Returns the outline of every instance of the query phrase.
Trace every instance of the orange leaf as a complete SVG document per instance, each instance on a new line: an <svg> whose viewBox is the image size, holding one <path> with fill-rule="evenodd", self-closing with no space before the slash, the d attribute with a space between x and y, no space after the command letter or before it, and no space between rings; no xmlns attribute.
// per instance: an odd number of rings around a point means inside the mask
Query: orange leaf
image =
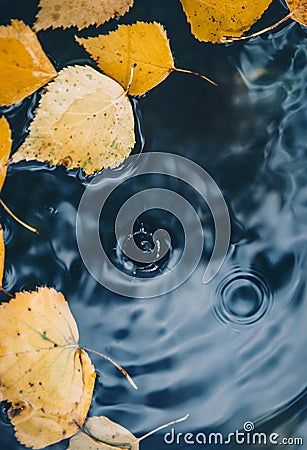
<svg viewBox="0 0 307 450"><path fill-rule="evenodd" d="M2 188L5 180L7 170L8 162L11 150L11 144L12 144L10 127L5 117L1 117L0 120L0 192Z"/></svg>
<svg viewBox="0 0 307 450"><path fill-rule="evenodd" d="M0 26L0 105L4 105L8 106L19 102L40 88L55 77L57 73L53 66L45 54L34 32L26 25L22 21L12 20L11 25L7 26Z"/></svg>

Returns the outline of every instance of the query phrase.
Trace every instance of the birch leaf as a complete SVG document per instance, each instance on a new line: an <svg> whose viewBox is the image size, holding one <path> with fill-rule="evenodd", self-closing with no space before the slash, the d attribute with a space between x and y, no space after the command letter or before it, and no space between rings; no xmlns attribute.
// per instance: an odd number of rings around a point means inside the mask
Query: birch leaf
<svg viewBox="0 0 307 450"><path fill-rule="evenodd" d="M225 42L222 38L226 36L239 37L246 31L250 29L253 24L259 19L273 0L256 0L252 2L249 0L214 0L209 2L202 0L180 0L182 4L184 11L191 26L191 30L194 36L200 41L205 41L215 43Z"/></svg>
<svg viewBox="0 0 307 450"><path fill-rule="evenodd" d="M58 74L44 52L35 34L29 26L25 25L22 21L12 20L11 25L7 26L0 26L0 105L4 105L8 106L19 102L40 88L51 80Z"/></svg>
<svg viewBox="0 0 307 450"><path fill-rule="evenodd" d="M12 405L8 412L9 417L14 426L16 438L25 446L35 448L42 448L70 437L77 433L84 422L91 402L94 379L91 362L87 354L83 350L80 353L80 359L82 363L82 367L84 390L79 404L75 406L69 414L62 415L47 413L42 409L36 410L31 406L22 402L16 403Z"/></svg>
<svg viewBox="0 0 307 450"><path fill-rule="evenodd" d="M39 288L37 292L20 292L8 303L1 303L0 308L0 391L2 399L14 403L23 402L29 404L36 410L43 409L45 413L64 415L69 413L81 400L84 393L84 370L89 371L89 384L88 389L93 390L95 375L94 367L90 365L83 366L84 351L78 346L78 329L64 296L52 288Z"/></svg>
<svg viewBox="0 0 307 450"><path fill-rule="evenodd" d="M85 39L76 37L77 42L84 46L87 51L98 64L105 74L117 81L133 96L138 96L144 94L163 81L171 72L176 71L196 74L188 70L175 68L173 58L166 32L161 24L155 22L151 23L138 22L131 25L120 25L116 31L111 32L107 35L101 35L94 37ZM216 84L203 75L195 74L214 84Z"/></svg>
<svg viewBox="0 0 307 450"><path fill-rule="evenodd" d="M11 133L9 125L5 117L1 117L0 120L0 192L2 188L5 180L7 169L9 157L10 155L12 142L11 137Z"/></svg>
<svg viewBox="0 0 307 450"><path fill-rule="evenodd" d="M37 31L49 28L56 28L61 27L66 28L76 26L79 30L94 24L98 26L111 19L112 18L124 15L133 5L133 0L67 0L64 2L60 0L40 0L39 4L40 10L36 18L34 29Z"/></svg>
<svg viewBox="0 0 307 450"><path fill-rule="evenodd" d="M63 164L70 168L82 168L87 175L100 170L105 167L116 167L129 155L135 143L134 128L134 119L132 107L122 87L112 79L87 66L69 66L61 71L56 79L47 86L47 92L43 95L34 119L30 127L30 132L24 143L13 156L13 163L22 160L37 160L43 162L48 162L52 165Z"/></svg>
<svg viewBox="0 0 307 450"><path fill-rule="evenodd" d="M291 18L303 25L307 27L307 0L286 0L286 2L290 10L291 14Z"/></svg>
<svg viewBox="0 0 307 450"><path fill-rule="evenodd" d="M102 416L100 417L92 417L87 419L83 427L83 430L71 438L69 446L67 450L111 450L115 448L121 449L138 450L139 448L139 439L122 426L112 421L106 417Z"/></svg>

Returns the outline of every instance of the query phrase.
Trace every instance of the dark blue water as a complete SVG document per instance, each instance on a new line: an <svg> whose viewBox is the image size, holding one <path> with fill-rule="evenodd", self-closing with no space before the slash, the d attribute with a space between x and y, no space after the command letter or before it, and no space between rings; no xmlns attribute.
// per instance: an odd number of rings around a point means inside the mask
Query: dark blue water
<svg viewBox="0 0 307 450"><path fill-rule="evenodd" d="M168 152L190 158L206 170L214 179L223 193L230 211L232 231L229 251L221 270L209 284L202 284L202 277L212 246L214 227L207 208L193 192L171 179L155 180L151 177L143 178L141 183L144 188L159 184L188 198L204 219L206 241L203 258L196 271L182 286L164 296L145 300L122 297L104 288L91 277L82 262L77 246L75 230L78 205L87 183L81 173L39 164L20 164L10 167L2 195L15 213L40 230L39 236L29 233L1 211L7 251L4 288L11 292L33 289L41 285L53 286L65 294L79 327L81 344L105 353L120 362L134 378L140 389L135 392L111 365L97 357L91 357L99 374L89 415L106 415L140 436L160 424L190 413L189 420L175 427L177 432L220 432L226 434L241 429L246 421L254 422L257 431L276 432L282 437L304 437L305 445L282 445L284 449L307 448L306 403L306 280L307 198L306 178L307 158L306 130L307 124L306 98L307 66L306 29L291 22L268 35L230 46L215 46L198 42L191 35L179 2L136 0L134 8L119 23L156 20L166 25L178 66L199 71L216 80L221 86L216 88L193 76L174 73L161 85L133 104L139 121L137 152ZM172 241L172 248L158 267L150 268L124 260L114 241L114 213L124 200L136 191L132 181L108 204L102 214L101 227L110 256L122 271L154 277L169 269L183 249L182 228L177 220L161 213L146 214L136 222L135 234L150 247L154 230L165 225ZM39 33L42 45L58 70L69 64L76 63L95 65L73 39L74 31L57 30ZM35 94L18 105L1 109L12 124L15 150L24 138L40 96ZM18 17L31 25L37 10L35 1L1 0L1 24ZM0 430L0 448L5 450L22 449L13 436L13 430L6 418L4 404ZM167 445L162 432L141 443L143 449L185 449L191 447L183 442ZM259 25L264 27L286 14L283 2L275 1ZM54 450L66 449L67 441L52 446ZM105 31L115 27L115 21L98 30ZM79 35L98 34L93 27ZM230 448L251 448L247 443ZM272 444L267 444L266 449L277 448Z"/></svg>

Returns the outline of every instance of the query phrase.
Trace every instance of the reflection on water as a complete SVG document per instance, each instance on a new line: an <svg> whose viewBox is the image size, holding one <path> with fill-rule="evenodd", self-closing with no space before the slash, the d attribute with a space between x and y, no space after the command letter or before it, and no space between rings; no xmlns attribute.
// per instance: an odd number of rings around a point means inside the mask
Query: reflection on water
<svg viewBox="0 0 307 450"><path fill-rule="evenodd" d="M12 292L41 285L53 286L64 293L78 322L82 344L108 354L120 362L133 376L139 387L136 393L106 361L92 356L99 375L90 415L106 415L138 434L144 433L159 424L190 413L188 421L177 426L178 431L219 431L225 433L241 428L249 419L259 428L284 435L306 436L305 394L306 384L306 228L307 224L306 151L306 92L307 70L306 30L293 23L267 37L225 47L200 44L189 35L180 6L166 1L164 7L148 0L132 10L132 18L160 20L166 25L173 39L173 48L182 66L189 66L216 78L222 85L218 90L200 80L175 74L139 102L146 140L145 151L168 151L191 158L210 173L223 191L231 213L232 239L228 256L221 270L211 283L204 285L202 279L214 233L213 223L207 210L199 210L205 223L205 249L202 263L185 284L165 296L148 300L126 299L107 291L92 279L80 260L75 237L76 212L84 189L84 180L77 171L69 174L62 168L51 169L43 165L20 165L10 168L3 195L15 213L40 230L40 236L30 234L1 211L7 249L4 288ZM134 231L141 246L152 249L154 230L165 226L172 240L171 249L161 261L159 271L169 270L179 258L183 243L181 226L175 218L152 214L139 220ZM155 276L155 272L125 259L121 251L132 236L123 236L121 248L115 243L112 216L120 201L118 197L103 213L102 221L109 251L122 269L130 273L146 271L144 276ZM14 136L19 143L27 127L39 96L35 95L20 105L5 110L14 127ZM68 32L62 54L57 46L64 35L59 31L54 34L57 43L56 57L60 66L85 55L73 43L73 32ZM2 412L0 443L7 450L22 449L13 438L13 431ZM166 448L160 434L142 442L142 448ZM50 32L42 33L42 41L51 55L55 46ZM166 188L178 190L178 182L164 180ZM32 2L28 1L27 17L35 13ZM66 449L66 442L53 445L54 450ZM197 206L197 196L190 194L191 202ZM21 14L24 8L15 6L16 14Z"/></svg>

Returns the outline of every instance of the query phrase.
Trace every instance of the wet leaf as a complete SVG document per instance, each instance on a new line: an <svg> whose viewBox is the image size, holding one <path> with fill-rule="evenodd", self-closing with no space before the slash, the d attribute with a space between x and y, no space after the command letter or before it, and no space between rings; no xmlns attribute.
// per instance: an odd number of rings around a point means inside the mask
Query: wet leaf
<svg viewBox="0 0 307 450"><path fill-rule="evenodd" d="M160 83L173 71L179 71L191 73L190 71L175 68L174 62L166 32L161 24L155 22L151 23L138 22L131 25L120 25L116 31L111 32L107 35L100 35L96 37L84 39L76 37L77 42L83 45L88 52L98 64L105 74L117 81L133 96L142 95L147 92ZM212 81L201 75L197 74L202 77L211 82Z"/></svg>
<svg viewBox="0 0 307 450"><path fill-rule="evenodd" d="M13 156L13 163L22 160L37 160L42 162L46 161L53 165L62 164L70 168L82 168L87 175L100 170L105 167L116 167L129 155L135 143L134 128L134 119L132 107L122 87L112 79L87 66L71 66L62 70L54 81L47 86L47 92L43 95L34 119L30 127L30 132L24 143Z"/></svg>
<svg viewBox="0 0 307 450"><path fill-rule="evenodd" d="M8 162L11 150L11 146L12 144L10 127L5 117L1 117L0 120L0 192L2 188L5 180L7 170Z"/></svg>
<svg viewBox="0 0 307 450"><path fill-rule="evenodd" d="M84 422L92 399L93 383L94 380L91 361L86 353L81 350L80 357L82 363L84 391L79 404L75 406L69 414L62 415L47 413L42 409L37 410L29 405L22 402L16 403L12 405L8 412L9 417L14 426L16 437L23 445L34 448L42 448L70 437L77 433Z"/></svg>
<svg viewBox="0 0 307 450"><path fill-rule="evenodd" d="M39 5L40 9L34 27L36 31L49 28L56 28L61 27L66 28L76 26L80 29L93 25L100 25L112 18L124 15L133 5L133 0L67 0L64 2L60 0L40 0Z"/></svg>
<svg viewBox="0 0 307 450"><path fill-rule="evenodd" d="M286 0L286 2L290 10L291 14L291 18L303 25L307 27L307 0Z"/></svg>
<svg viewBox="0 0 307 450"><path fill-rule="evenodd" d="M245 31L249 30L254 23L259 19L273 0L257 0L253 1L245 0L215 0L208 2L201 0L180 0L182 4L184 11L191 26L191 30L193 34L198 40L216 43L225 42L222 38L226 36L237 37L241 36Z"/></svg>
<svg viewBox="0 0 307 450"><path fill-rule="evenodd" d="M67 450L111 450L115 448L134 450L139 450L139 439L122 426L112 421L106 417L102 416L100 417L92 417L87 419L83 427L83 431L77 434L71 438L69 446Z"/></svg>
<svg viewBox="0 0 307 450"><path fill-rule="evenodd" d="M39 288L37 292L20 292L8 303L1 303L0 308L0 391L3 399L13 403L23 402L28 404L36 410L43 409L45 413L64 415L73 410L83 397L85 389L92 391L95 378L94 367L90 364L84 364L85 352L78 346L78 329L64 296L52 288ZM85 388L84 381L85 377L89 380L88 384Z"/></svg>
<svg viewBox="0 0 307 450"><path fill-rule="evenodd" d="M18 103L54 78L58 74L45 54L34 32L26 25L22 21L12 20L11 25L7 26L0 26L0 105L9 105Z"/></svg>

